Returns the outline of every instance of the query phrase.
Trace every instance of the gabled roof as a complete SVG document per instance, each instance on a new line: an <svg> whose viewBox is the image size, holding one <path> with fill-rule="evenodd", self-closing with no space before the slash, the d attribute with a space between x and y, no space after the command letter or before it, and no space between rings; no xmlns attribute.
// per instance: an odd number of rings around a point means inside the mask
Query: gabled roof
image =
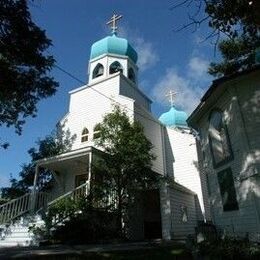
<svg viewBox="0 0 260 260"><path fill-rule="evenodd" d="M223 83L241 76L244 75L248 74L255 71L260 70L260 64L258 64L249 69L237 72L234 73L226 76L224 76L215 80L214 80L209 88L206 92L201 99L201 101L205 101L213 92L219 85Z"/></svg>
<svg viewBox="0 0 260 260"><path fill-rule="evenodd" d="M218 87L224 83L225 83L234 79L236 79L242 76L247 75L251 73L256 71L260 71L260 64L258 64L252 67L252 68L234 73L230 75L224 76L218 79L214 80L213 80L211 85L202 97L200 101L200 103L191 114L188 118L187 121L190 126L192 120L202 108L205 103L210 96L215 92Z"/></svg>

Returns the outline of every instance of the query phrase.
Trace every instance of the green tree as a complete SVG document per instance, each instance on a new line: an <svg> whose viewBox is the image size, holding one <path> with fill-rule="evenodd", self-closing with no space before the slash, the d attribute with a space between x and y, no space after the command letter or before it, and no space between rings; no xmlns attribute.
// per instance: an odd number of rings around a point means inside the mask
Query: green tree
<svg viewBox="0 0 260 260"><path fill-rule="evenodd" d="M250 68L255 64L255 58L256 50L260 45L260 41L259 18L260 14L259 9L259 1L238 0L223 0L219 1L209 1L206 6L205 12L210 16L209 26L215 30L218 30L228 36L226 39L222 40L218 43L218 48L223 60L217 63L212 62L208 70L211 75L219 77L224 75L228 75L238 71Z"/></svg>
<svg viewBox="0 0 260 260"><path fill-rule="evenodd" d="M255 63L255 51L260 45L260 32L259 28L260 22L260 2L255 0L250 1L248 0L184 0L171 8L183 7L189 10L188 12L189 22L178 30L194 26L195 31L206 21L212 30L206 39L215 39L215 45L219 50L222 57L222 61L213 63L210 64L209 73L214 76L221 76L229 74L252 67Z"/></svg>
<svg viewBox="0 0 260 260"><path fill-rule="evenodd" d="M152 152L152 144L145 136L142 125L138 122L131 122L126 113L117 106L115 106L113 112L108 114L104 117L103 121L99 126L99 137L96 141L96 144L104 151L105 155L101 164L99 164L99 171L96 171L96 175L97 179L102 180L97 184L103 191L105 190L116 194L115 202L118 215L118 227L121 235L124 236L124 230L122 224L122 218L126 222L128 212L134 202L136 193L141 190L147 189L152 187L158 183L159 175L151 170L152 162L155 158Z"/></svg>
<svg viewBox="0 0 260 260"><path fill-rule="evenodd" d="M245 37L241 37L234 39L226 39L219 42L218 48L222 57L222 61L218 62L219 63L211 62L208 71L211 75L218 77L225 75L229 75L238 71L244 70L253 67L256 63L256 50L260 43L251 42Z"/></svg>
<svg viewBox="0 0 260 260"><path fill-rule="evenodd" d="M32 160L28 163L23 165L21 170L19 174L19 180L11 177L10 181L12 186L2 188L2 197L4 198L11 199L16 198L30 191L32 187L34 179L35 169L35 161L44 158L53 156L70 150L76 136L74 135L72 136L69 130L65 131L63 125L58 125L56 129L49 135L42 139L39 139L36 143L36 147L29 149L28 152ZM39 175L37 184L40 191L48 190L51 186L53 176L49 170L44 168L39 168Z"/></svg>
<svg viewBox="0 0 260 260"><path fill-rule="evenodd" d="M46 98L54 94L58 85L53 78L48 75L54 64L55 61L52 55L46 55L46 51L52 42L46 36L45 31L41 29L32 21L26 0L4 0L0 2L0 126L6 125L7 127L14 126L17 133L21 135L22 126L25 122L25 118L29 116L36 116L37 108L36 106L39 100ZM7 148L8 144L0 140L0 146Z"/></svg>

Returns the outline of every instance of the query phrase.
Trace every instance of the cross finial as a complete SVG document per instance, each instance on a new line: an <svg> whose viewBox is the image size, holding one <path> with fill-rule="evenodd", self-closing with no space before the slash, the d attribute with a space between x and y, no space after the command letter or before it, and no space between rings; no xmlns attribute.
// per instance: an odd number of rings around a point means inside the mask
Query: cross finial
<svg viewBox="0 0 260 260"><path fill-rule="evenodd" d="M172 108L174 105L174 99L175 97L178 93L171 90L170 90L168 94L165 94L167 95L165 96L170 98L169 101Z"/></svg>
<svg viewBox="0 0 260 260"><path fill-rule="evenodd" d="M106 24L111 26L112 32L112 34L116 34L117 32L117 28L118 30L117 24L116 24L118 20L119 20L124 16L120 15L114 14L113 15L111 18Z"/></svg>

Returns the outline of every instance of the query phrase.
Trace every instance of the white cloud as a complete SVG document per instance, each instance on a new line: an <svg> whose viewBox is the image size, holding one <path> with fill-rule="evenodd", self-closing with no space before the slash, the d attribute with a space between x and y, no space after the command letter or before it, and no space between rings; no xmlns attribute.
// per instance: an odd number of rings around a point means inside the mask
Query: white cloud
<svg viewBox="0 0 260 260"><path fill-rule="evenodd" d="M190 79L180 76L175 68L171 68L166 71L166 75L160 80L158 82L153 89L152 94L155 100L159 103L164 105L169 104L169 102L165 95L170 91L168 90L173 90L178 93L175 99L175 106L184 110L188 113L192 111L199 102L202 93L202 89L192 85L192 81Z"/></svg>
<svg viewBox="0 0 260 260"><path fill-rule="evenodd" d="M159 61L159 58L153 46L150 42L145 41L143 38L140 37L133 40L134 47L135 47L138 54L138 60L137 64L140 70L143 71L148 69L154 65Z"/></svg>
<svg viewBox="0 0 260 260"><path fill-rule="evenodd" d="M180 74L176 67L173 67L166 69L164 76L159 79L152 89L151 94L154 100L160 104L169 106L169 102L165 95L171 90L173 90L178 93L177 97L175 99L176 106L184 110L188 113L192 112L199 103L201 97L210 81L210 77L207 73L209 62L203 58L199 50L195 49L190 59L187 63L186 68L182 68L182 72L187 72L184 74ZM127 27L120 27L120 36L127 38L136 50L138 54L138 66L141 72L154 66L159 61L159 57L154 45L150 42L145 40L138 32L134 31Z"/></svg>
<svg viewBox="0 0 260 260"><path fill-rule="evenodd" d="M209 62L204 59L200 57L192 57L189 62L188 66L190 71L190 76L196 78L206 76L207 71L209 64Z"/></svg>
<svg viewBox="0 0 260 260"><path fill-rule="evenodd" d="M120 27L120 35L123 37L127 38L137 52L138 54L138 59L137 64L140 70L140 71L144 71L150 68L156 64L159 60L159 58L158 54L155 49L154 45L150 42L146 40L136 32L134 32L130 29L125 27Z"/></svg>
<svg viewBox="0 0 260 260"><path fill-rule="evenodd" d="M208 62L202 58L198 56L199 57L192 57L189 61L187 67L186 74L182 75L179 73L177 69L173 67L166 70L165 74L155 85L152 91L152 95L156 102L169 106L169 102L166 96L169 90L173 90L178 93L175 99L175 103L176 107L184 110L188 113L192 112L199 103L201 97L204 92L204 88L208 86L209 82L209 77L206 72L207 70Z"/></svg>

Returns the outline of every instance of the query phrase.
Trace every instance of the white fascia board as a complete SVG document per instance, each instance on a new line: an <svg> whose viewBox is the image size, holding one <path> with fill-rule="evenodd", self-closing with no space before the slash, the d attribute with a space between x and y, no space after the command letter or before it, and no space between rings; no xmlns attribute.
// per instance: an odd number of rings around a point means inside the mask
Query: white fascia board
<svg viewBox="0 0 260 260"><path fill-rule="evenodd" d="M63 161L65 160L72 159L79 156L83 156L88 154L92 152L93 148L94 147L89 146L87 147L86 147L71 151L58 155L42 159L35 161L35 163L37 166L41 166L46 165L53 162Z"/></svg>

